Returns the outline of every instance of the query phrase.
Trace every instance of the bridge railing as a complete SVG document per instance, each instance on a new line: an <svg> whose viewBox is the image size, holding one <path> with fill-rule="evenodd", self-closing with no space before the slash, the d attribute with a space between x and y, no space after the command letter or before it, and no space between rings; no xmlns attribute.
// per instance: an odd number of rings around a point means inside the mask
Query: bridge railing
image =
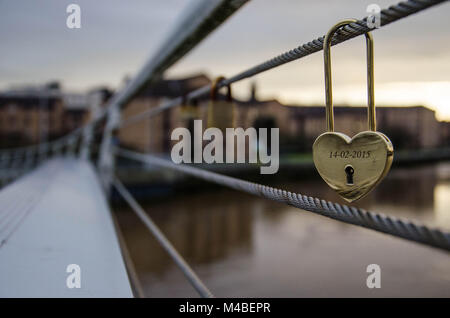
<svg viewBox="0 0 450 318"><path fill-rule="evenodd" d="M0 165L17 161L10 158L27 158L26 154L33 153L38 159L25 161L31 166L54 154L60 154L63 150L66 155L78 155L85 159L89 157L93 134L97 125L104 123L97 165L106 194L113 185L136 213L179 267L200 295L211 298L212 294L206 287L123 185L114 175L116 155L170 169L174 169L204 180L294 206L304 210L319 214L350 224L360 226L445 250L450 252L450 232L425 226L408 220L402 220L350 206L343 205L233 178L185 165L178 165L151 154L142 154L118 148L112 143L115 130L137 123L145 118L153 117L162 112L179 106L184 102L208 95L211 87L207 85L188 94L168 101L125 120L121 120L121 109L146 86L159 79L165 71L194 47L231 15L244 5L249 0L201 0L186 13L160 48L123 90L114 95L103 110L87 123L70 134L58 140L41 145L0 152ZM322 50L324 40L322 36L243 71L218 83L218 88L237 82ZM401 2L381 11L381 27L443 2L443 0L410 0ZM331 44L335 45L374 30L367 26L367 17L340 28L332 38Z"/></svg>

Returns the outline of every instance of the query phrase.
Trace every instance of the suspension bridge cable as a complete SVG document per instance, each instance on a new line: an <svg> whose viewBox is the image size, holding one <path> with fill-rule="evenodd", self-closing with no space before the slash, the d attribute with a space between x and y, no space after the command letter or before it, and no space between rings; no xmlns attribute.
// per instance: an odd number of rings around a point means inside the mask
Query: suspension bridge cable
<svg viewBox="0 0 450 318"><path fill-rule="evenodd" d="M290 62L320 51L323 49L324 35L298 47L275 57L267 61L257 65L218 83L217 89L253 76ZM382 27L418 12L446 1L447 0L411 0L401 2L386 9L381 10L380 23ZM186 95L184 99L181 96L161 104L155 107L130 117L120 123L119 127L126 127L143 119L157 115L161 112L180 105L186 100L194 99L208 95L212 85L206 85ZM361 20L347 25L341 28L333 37L331 41L331 45L335 45L374 30L367 26L367 16Z"/></svg>
<svg viewBox="0 0 450 318"><path fill-rule="evenodd" d="M113 181L113 185L149 230L158 242L166 251L176 264L195 289L203 298L213 298L213 295L184 259L161 231L159 228L133 197L119 180L115 177Z"/></svg>
<svg viewBox="0 0 450 318"><path fill-rule="evenodd" d="M165 71L199 43L211 32L219 26L230 16L245 4L249 0L199 0L195 5L190 7L179 21L169 37L168 36L162 46L150 59L132 80L128 84L125 89L115 94L108 103L104 113L107 117L106 123L100 147L100 151L98 159L98 165L101 179L106 189L111 181L112 175L112 171L111 167L114 166L114 160L111 156L110 152L110 148L112 144L113 132L120 122L120 112L123 106L127 103L150 83L160 78Z"/></svg>
<svg viewBox="0 0 450 318"><path fill-rule="evenodd" d="M282 203L337 220L342 222L359 226L405 239L431 246L448 251L450 251L450 232L415 223L409 220L403 220L382 214L367 211L363 209L351 206L344 205L275 188L227 176L197 168L183 164L175 164L168 160L153 155L138 153L133 151L117 148L114 151L120 156L153 165L179 171L186 174L211 182L237 190Z"/></svg>

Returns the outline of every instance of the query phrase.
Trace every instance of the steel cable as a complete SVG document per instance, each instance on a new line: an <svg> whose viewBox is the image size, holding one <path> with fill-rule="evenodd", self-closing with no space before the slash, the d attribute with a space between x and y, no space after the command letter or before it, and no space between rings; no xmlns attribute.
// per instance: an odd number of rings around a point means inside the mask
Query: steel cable
<svg viewBox="0 0 450 318"><path fill-rule="evenodd" d="M175 164L168 160L152 155L139 153L123 149L115 148L116 155L150 164L179 171L189 175L243 192L248 193L271 200L283 203L346 223L363 227L412 241L435 247L443 250L450 251L450 232L415 223L409 220L404 220L378 213L371 212L360 208L340 204L279 189L264 185L242 180L182 164Z"/></svg>
<svg viewBox="0 0 450 318"><path fill-rule="evenodd" d="M324 36L318 38L304 44L244 71L225 80L218 83L217 87L220 88L256 75L287 63L304 57L322 50L323 46ZM446 0L411 0L402 2L380 11L380 23L381 27L443 2ZM125 127L137 122L146 118L152 117L168 109L179 106L185 100L195 99L209 94L211 86L207 85L196 90L186 95L184 99L180 97L168 101L148 110L130 117L120 123L119 127ZM333 37L331 43L332 46L374 30L367 26L367 16L361 20L347 25L338 30Z"/></svg>
<svg viewBox="0 0 450 318"><path fill-rule="evenodd" d="M161 246L169 255L185 276L200 295L205 298L210 298L214 297L213 295L184 259L157 226L146 212L142 208L118 179L114 178L113 184L116 189L129 205L149 230Z"/></svg>

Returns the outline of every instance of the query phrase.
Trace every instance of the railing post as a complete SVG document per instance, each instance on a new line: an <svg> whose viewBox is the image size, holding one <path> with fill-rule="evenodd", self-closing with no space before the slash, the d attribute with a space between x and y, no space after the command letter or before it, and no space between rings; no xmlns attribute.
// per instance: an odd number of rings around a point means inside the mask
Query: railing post
<svg viewBox="0 0 450 318"><path fill-rule="evenodd" d="M74 135L70 136L67 142L68 144L66 154L66 156L70 157L74 157L76 152L76 148L78 137L77 135Z"/></svg>
<svg viewBox="0 0 450 318"><path fill-rule="evenodd" d="M28 170L29 168L33 166L33 148L31 147L26 150L26 157L24 165L24 170Z"/></svg>
<svg viewBox="0 0 450 318"><path fill-rule="evenodd" d="M60 140L56 140L52 145L52 153L54 157L61 155L61 151L62 145Z"/></svg>
<svg viewBox="0 0 450 318"><path fill-rule="evenodd" d="M120 123L120 108L119 104L114 104L107 110L107 118L102 140L100 148L100 152L98 162L98 167L101 179L105 192L109 195L111 186L114 178L115 161L115 157L112 148L115 136L113 135L114 131Z"/></svg>
<svg viewBox="0 0 450 318"><path fill-rule="evenodd" d="M48 143L45 142L39 145L38 156L38 162L41 163L41 162L46 160L47 158Z"/></svg>
<svg viewBox="0 0 450 318"><path fill-rule="evenodd" d="M5 150L2 155L1 158L1 168L3 169L7 169L10 161L11 155L10 157L9 151Z"/></svg>
<svg viewBox="0 0 450 318"><path fill-rule="evenodd" d="M1 166L0 173L0 185L3 186L7 183L7 176L8 172L7 165L8 165L10 156L9 157L9 152L5 150L1 152L0 163L0 168Z"/></svg>
<svg viewBox="0 0 450 318"><path fill-rule="evenodd" d="M15 178L16 174L16 169L18 168L19 164L18 164L20 159L20 155L19 151L15 151L12 156L12 159L10 167L11 173Z"/></svg>
<svg viewBox="0 0 450 318"><path fill-rule="evenodd" d="M79 158L83 160L88 160L90 156L90 149L92 141L93 130L93 126L94 124L88 124L83 130L82 135L82 139L80 147ZM95 123L95 119L94 122Z"/></svg>
<svg viewBox="0 0 450 318"><path fill-rule="evenodd" d="M2 184L4 185L8 183L10 179L11 173L11 168L13 160L13 154L9 151L5 151L5 153L3 157L4 163L3 161L2 167L4 171L3 177L2 175L3 180Z"/></svg>
<svg viewBox="0 0 450 318"><path fill-rule="evenodd" d="M90 107L92 116L90 120L90 123L85 126L82 133L82 137L80 145L80 151L79 155L80 159L85 160L89 160L91 153L91 147L95 126L101 115L101 106L105 96L99 92L95 92L90 95Z"/></svg>

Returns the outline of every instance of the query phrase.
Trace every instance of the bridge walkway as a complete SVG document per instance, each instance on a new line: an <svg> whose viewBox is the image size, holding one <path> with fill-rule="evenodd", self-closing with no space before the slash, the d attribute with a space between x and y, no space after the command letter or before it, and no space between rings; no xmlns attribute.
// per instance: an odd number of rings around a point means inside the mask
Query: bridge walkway
<svg viewBox="0 0 450 318"><path fill-rule="evenodd" d="M57 158L49 161L4 188L0 192L0 287L0 297L133 297L129 279L112 216L105 196L93 167L88 161L65 158ZM68 288L67 278L73 283L73 269L67 273L67 268L71 263L79 266L81 288Z"/></svg>

